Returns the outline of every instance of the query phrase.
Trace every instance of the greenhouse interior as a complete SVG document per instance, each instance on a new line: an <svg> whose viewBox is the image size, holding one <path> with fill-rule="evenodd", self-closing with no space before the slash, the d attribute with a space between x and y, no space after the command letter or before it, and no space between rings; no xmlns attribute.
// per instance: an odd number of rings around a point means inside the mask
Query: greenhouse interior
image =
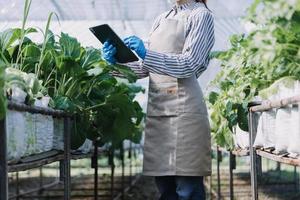
<svg viewBox="0 0 300 200"><path fill-rule="evenodd" d="M300 0L109 0L0 0L0 200L92 199L101 200L300 200Z"/></svg>

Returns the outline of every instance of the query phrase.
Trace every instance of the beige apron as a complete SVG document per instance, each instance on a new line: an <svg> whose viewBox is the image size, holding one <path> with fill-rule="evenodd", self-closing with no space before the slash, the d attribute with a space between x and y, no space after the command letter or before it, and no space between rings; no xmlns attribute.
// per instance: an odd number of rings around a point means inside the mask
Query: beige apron
<svg viewBox="0 0 300 200"><path fill-rule="evenodd" d="M211 174L211 147L210 128L208 118L207 110L201 89L195 76L189 78L179 79L168 76L150 73L149 91L145 133L144 160L143 173L147 176L168 176L172 175L183 176L205 176ZM191 10L182 11L174 16L169 16L161 20L160 24L152 34L149 39L149 49L157 52L164 53L181 54L185 41L185 24Z"/></svg>

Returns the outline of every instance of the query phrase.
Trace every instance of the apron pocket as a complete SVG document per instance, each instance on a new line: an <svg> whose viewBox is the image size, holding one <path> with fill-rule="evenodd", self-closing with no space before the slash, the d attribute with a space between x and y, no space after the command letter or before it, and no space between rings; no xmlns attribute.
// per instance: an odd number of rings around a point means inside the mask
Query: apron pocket
<svg viewBox="0 0 300 200"><path fill-rule="evenodd" d="M176 116L178 113L178 87L176 82L171 82L169 83L151 84L149 88L148 99L147 115L150 116Z"/></svg>

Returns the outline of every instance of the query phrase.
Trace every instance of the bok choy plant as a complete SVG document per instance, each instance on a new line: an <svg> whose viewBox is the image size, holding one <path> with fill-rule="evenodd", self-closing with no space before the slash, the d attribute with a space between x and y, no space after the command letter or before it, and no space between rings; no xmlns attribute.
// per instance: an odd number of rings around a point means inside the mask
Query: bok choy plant
<svg viewBox="0 0 300 200"><path fill-rule="evenodd" d="M31 33L39 34L38 29L32 28L26 28L26 22L29 12L31 1L26 0L25 4L22 28L11 28L0 33L0 46L1 50L0 59L0 63L3 68L13 68L27 74L33 74L37 79L31 87L28 87L29 82L23 81L25 90L31 98L26 103L31 104L37 98L43 95L51 96L50 106L56 109L64 110L74 114L74 122L72 134L72 148L75 149L82 145L86 138L93 140L97 138L101 138L101 144L108 143L118 147L123 140L128 139L137 142L140 140L142 131L141 124L144 115L140 106L134 99L136 94L144 90L140 87L133 84L136 80L136 75L128 68L123 66L107 64L102 58L100 50L90 47L83 47L78 40L66 33L62 33L59 35L54 35L50 28L50 23L54 13L50 13L45 29L42 33L44 39L42 43L36 43L29 38ZM113 71L119 72L126 79L125 83L112 76ZM1 102L1 114L4 113L5 104ZM0 96L0 101L5 101L5 98ZM0 78L0 90L3 82Z"/></svg>

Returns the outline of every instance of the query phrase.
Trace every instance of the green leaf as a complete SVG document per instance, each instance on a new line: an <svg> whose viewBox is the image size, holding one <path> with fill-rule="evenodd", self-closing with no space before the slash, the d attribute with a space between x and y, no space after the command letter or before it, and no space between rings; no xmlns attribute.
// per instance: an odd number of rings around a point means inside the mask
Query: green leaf
<svg viewBox="0 0 300 200"><path fill-rule="evenodd" d="M249 131L248 124L248 109L243 106L244 105L239 105L237 113L238 118L237 121L238 119L238 124L241 129L242 130L247 132Z"/></svg>
<svg viewBox="0 0 300 200"><path fill-rule="evenodd" d="M81 48L80 44L77 39L74 38L69 36L69 35L65 33L61 33L61 38L60 36L59 42L61 50L61 53L63 57L68 58L71 60L75 60L79 59L79 58L81 54Z"/></svg>
<svg viewBox="0 0 300 200"><path fill-rule="evenodd" d="M101 52L98 50L90 47L85 50L82 57L81 56L80 63L81 67L87 70L93 68L93 65L97 63L102 60L101 56Z"/></svg>
<svg viewBox="0 0 300 200"><path fill-rule="evenodd" d="M209 102L213 105L214 105L218 98L219 94L216 92L211 92L209 95Z"/></svg>
<svg viewBox="0 0 300 200"><path fill-rule="evenodd" d="M211 59L218 58L224 54L225 53L227 52L224 51L213 51L209 54L209 58Z"/></svg>
<svg viewBox="0 0 300 200"><path fill-rule="evenodd" d="M57 67L62 74L68 74L68 76L73 77L78 77L82 75L86 74L86 72L85 70L81 68L80 64L71 57L59 56L61 57L57 57L56 60Z"/></svg>
<svg viewBox="0 0 300 200"><path fill-rule="evenodd" d="M89 121L88 120L86 117L87 116L81 115L82 116L77 115L72 127L71 136L71 148L72 150L76 150L81 146L82 146L85 141L87 137L86 135L87 133Z"/></svg>
<svg viewBox="0 0 300 200"><path fill-rule="evenodd" d="M130 83L136 82L137 78L136 74L128 67L126 66L115 64L117 65L111 65L107 67L120 73L125 76L126 80L127 78Z"/></svg>
<svg viewBox="0 0 300 200"><path fill-rule="evenodd" d="M72 101L67 97L62 96L58 96L53 99L54 103L54 108L61 110L74 111L76 110L76 108Z"/></svg>

